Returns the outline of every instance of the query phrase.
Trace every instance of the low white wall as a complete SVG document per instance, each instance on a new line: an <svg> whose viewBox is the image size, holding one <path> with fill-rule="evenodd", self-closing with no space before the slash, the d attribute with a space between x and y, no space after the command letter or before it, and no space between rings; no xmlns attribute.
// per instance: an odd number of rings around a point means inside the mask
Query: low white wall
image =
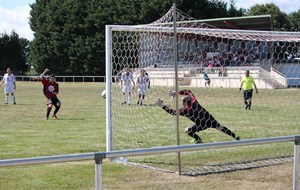
<svg viewBox="0 0 300 190"><path fill-rule="evenodd" d="M259 67L233 67L226 70L226 75L223 77L219 77L218 69L210 70L206 70L211 80L210 86L216 88L239 88L242 77L245 75L245 70L250 70L250 74L255 80L256 86L260 89L273 89L276 81L279 79L278 83L284 83L284 77L280 78L269 72ZM175 77L174 70L170 69L161 68L157 68L152 70L151 69L147 70L149 74L152 86L175 86ZM203 77L203 73L195 72L195 68L193 69L184 69L178 71L178 76L179 80L178 82L179 86L201 87L205 87L204 79Z"/></svg>
<svg viewBox="0 0 300 190"><path fill-rule="evenodd" d="M219 77L221 78L211 78L211 82L210 87L219 88L239 88L240 86L241 79L237 78ZM174 78L151 78L151 86L164 86L171 87L175 86L175 82ZM179 80L179 86L201 87L205 87L205 85L203 77L186 77L185 80L190 80L190 84L186 86L186 83L182 84ZM257 88L262 89L272 89L273 87L262 80L258 78L259 79L255 79L256 84Z"/></svg>

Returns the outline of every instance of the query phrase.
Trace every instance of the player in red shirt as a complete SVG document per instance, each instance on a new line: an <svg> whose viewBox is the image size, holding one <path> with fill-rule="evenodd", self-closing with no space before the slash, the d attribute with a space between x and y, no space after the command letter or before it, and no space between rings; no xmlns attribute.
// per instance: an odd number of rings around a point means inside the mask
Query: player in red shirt
<svg viewBox="0 0 300 190"><path fill-rule="evenodd" d="M43 92L47 99L47 111L45 120L47 120L49 117L52 107L53 106L55 106L55 111L54 111L52 116L54 119L58 119L56 115L59 110L61 106L61 102L60 101L57 97L57 95L59 92L59 86L57 82L56 83L55 75L51 74L48 80L46 77L43 76L50 70L46 68L45 70L40 76L41 81L43 85Z"/></svg>
<svg viewBox="0 0 300 190"><path fill-rule="evenodd" d="M195 133L201 131L202 131L208 128L214 128L236 139L236 140L240 140L240 137L234 133L226 127L220 124L205 108L200 105L193 93L189 90L183 90L178 92L179 95L183 95L182 100L183 107L179 109L179 115L184 116L188 118L196 124L186 128L185 131L188 135L194 138L194 142L197 143L202 143L202 141L200 137ZM168 113L172 115L176 115L176 110L169 107L163 104L163 101L159 98L157 101L157 105L161 107L163 109ZM176 92L169 92L169 95L175 96Z"/></svg>

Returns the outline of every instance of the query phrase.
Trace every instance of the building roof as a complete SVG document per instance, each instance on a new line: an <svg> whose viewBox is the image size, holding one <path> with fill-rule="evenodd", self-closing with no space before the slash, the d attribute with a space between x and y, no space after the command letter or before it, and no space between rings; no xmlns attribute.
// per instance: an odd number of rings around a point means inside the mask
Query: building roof
<svg viewBox="0 0 300 190"><path fill-rule="evenodd" d="M271 15L257 15L253 16L231 17L226 17L222 18L208 19L198 20L186 14L178 9L176 9L176 18L177 26L193 27L206 28L224 29L247 30L272 31L273 31L273 19ZM173 5L168 12L163 16L157 20L151 23L150 25L163 26L172 26L173 22L173 9Z"/></svg>
<svg viewBox="0 0 300 190"><path fill-rule="evenodd" d="M261 15L257 16L253 16L233 17L212 19L198 20L197 21L197 22L204 23L211 25L217 28L224 29L228 29L247 30L255 30L272 31L273 29L273 20L271 15Z"/></svg>
<svg viewBox="0 0 300 190"><path fill-rule="evenodd" d="M205 36L211 38L222 38L242 40L276 42L280 41L291 42L300 42L300 32L285 32L273 31L273 19L271 15L259 15L257 16L231 17L212 19L197 20L192 18L188 18L188 20L177 21L177 25L176 29L178 34L187 34L199 36ZM157 21L148 25L137 26L139 31L156 32L166 32L170 35L174 29L172 26L174 22L171 22L171 14L167 14ZM181 18L179 15L177 18Z"/></svg>

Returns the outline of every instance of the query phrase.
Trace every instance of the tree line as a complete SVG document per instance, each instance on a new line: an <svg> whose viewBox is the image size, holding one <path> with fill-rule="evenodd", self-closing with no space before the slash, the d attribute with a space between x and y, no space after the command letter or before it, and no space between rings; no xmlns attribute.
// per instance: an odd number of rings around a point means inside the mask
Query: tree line
<svg viewBox="0 0 300 190"><path fill-rule="evenodd" d="M27 59L29 54L29 40L22 38L20 38L18 34L14 31L12 31L10 35L6 34L4 34L0 35L0 73L2 74L7 71L5 70L9 67L14 68L14 70L18 73L22 74L27 71L29 67L27 63Z"/></svg>
<svg viewBox="0 0 300 190"><path fill-rule="evenodd" d="M34 39L31 41L21 38L13 31L10 35L4 34L0 35L0 67L1 71L5 70L7 67L11 67L20 74L24 74L33 68L35 72L39 73L47 67L57 75L95 75L93 76L105 75L105 25L110 24L114 24L133 25L150 23L160 18L169 10L172 5L173 1L167 0L87 0L36 0L36 2L30 5L31 8L29 22L31 28L34 33ZM177 8L194 18L203 19L259 15L272 14L274 21L274 30L281 31L300 31L300 11L287 14L281 11L279 7L272 3L255 5L248 10L240 8L236 8L234 0L228 4L221 0L176 0Z"/></svg>

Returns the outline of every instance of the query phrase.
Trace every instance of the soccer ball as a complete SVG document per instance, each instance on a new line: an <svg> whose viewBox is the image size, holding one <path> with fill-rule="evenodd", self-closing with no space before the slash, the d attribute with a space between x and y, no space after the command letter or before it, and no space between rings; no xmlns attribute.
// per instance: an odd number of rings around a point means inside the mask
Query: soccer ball
<svg viewBox="0 0 300 190"><path fill-rule="evenodd" d="M104 99L106 98L106 90L103 90L101 94Z"/></svg>

